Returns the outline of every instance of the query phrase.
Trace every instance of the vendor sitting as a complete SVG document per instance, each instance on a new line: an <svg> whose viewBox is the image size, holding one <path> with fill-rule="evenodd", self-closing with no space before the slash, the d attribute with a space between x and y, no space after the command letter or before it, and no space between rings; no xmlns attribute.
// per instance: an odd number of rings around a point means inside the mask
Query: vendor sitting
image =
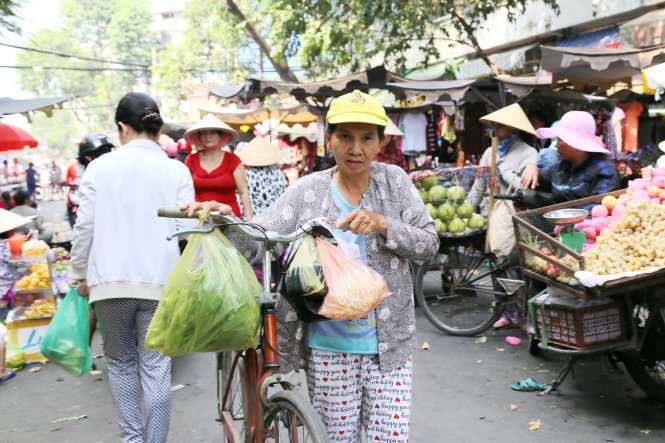
<svg viewBox="0 0 665 443"><path fill-rule="evenodd" d="M620 188L620 178L616 167L610 158L600 138L596 136L596 126L594 118L589 113L581 111L570 111L564 115L556 126L538 129L535 134L540 138L557 138L559 162L545 169L539 171L536 164L528 164L521 177L521 183L524 188L536 189L537 204L529 205L540 207L580 199L613 191Z"/></svg>
<svg viewBox="0 0 665 443"><path fill-rule="evenodd" d="M33 221L26 226L26 228L39 230L39 239L50 243L52 237L52 233L43 229L43 218L40 216L38 211L32 205L32 199L29 193L22 189L14 194L14 200L17 206L13 208L10 211L24 217L34 217Z"/></svg>

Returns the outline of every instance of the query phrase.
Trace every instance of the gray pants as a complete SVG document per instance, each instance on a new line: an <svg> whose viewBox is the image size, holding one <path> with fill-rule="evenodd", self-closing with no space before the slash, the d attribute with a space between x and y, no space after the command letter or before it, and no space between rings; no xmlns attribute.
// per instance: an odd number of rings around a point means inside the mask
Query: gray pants
<svg viewBox="0 0 665 443"><path fill-rule="evenodd" d="M92 304L98 320L103 338L104 352L107 359L110 386L122 438L125 443L161 443L166 441L170 422L171 390L171 359L156 351L146 349L143 345L149 324L159 302L143 299L118 298L98 301Z"/></svg>

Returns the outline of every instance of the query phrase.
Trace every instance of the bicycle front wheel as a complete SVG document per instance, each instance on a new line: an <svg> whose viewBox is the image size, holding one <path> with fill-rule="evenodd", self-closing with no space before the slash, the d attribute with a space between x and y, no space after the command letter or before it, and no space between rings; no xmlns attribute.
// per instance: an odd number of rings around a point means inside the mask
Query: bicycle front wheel
<svg viewBox="0 0 665 443"><path fill-rule="evenodd" d="M225 435L225 440L230 442L233 441L244 442L248 433L249 423L248 425L245 385L244 362L243 358L236 352L230 351L217 353L217 400L219 417L219 421L223 422L226 434L229 429L233 428L237 431L237 435ZM225 423L226 419L230 423Z"/></svg>
<svg viewBox="0 0 665 443"><path fill-rule="evenodd" d="M505 278L505 271L498 265L492 254L485 254L480 246L461 246L455 245L445 249L429 262L417 268L415 284L415 295L419 306L430 322L437 328L449 334L459 336L474 336L490 328L499 318L505 308L505 293L496 282L496 278Z"/></svg>
<svg viewBox="0 0 665 443"><path fill-rule="evenodd" d="M328 443L329 441L325 428L317 412L308 400L302 395L294 391L285 390L274 393L269 399L269 403L264 416L264 428L268 437L265 442L322 443Z"/></svg>

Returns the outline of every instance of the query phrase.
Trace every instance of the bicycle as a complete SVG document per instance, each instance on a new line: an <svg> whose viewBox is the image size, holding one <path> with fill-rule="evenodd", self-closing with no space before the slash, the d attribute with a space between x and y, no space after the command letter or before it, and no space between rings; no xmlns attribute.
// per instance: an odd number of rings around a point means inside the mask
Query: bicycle
<svg viewBox="0 0 665 443"><path fill-rule="evenodd" d="M499 319L508 305L522 302L516 295L525 282L506 278L506 269L510 263L506 260L498 261L494 254L485 252L485 233L482 231L466 237L447 237L442 240L440 250L434 259L420 266L414 266L414 293L419 306L429 321L438 329L451 335L460 336L474 336L487 330Z"/></svg>
<svg viewBox="0 0 665 443"><path fill-rule="evenodd" d="M287 374L278 374L279 362L275 305L279 295L271 290L271 273L272 245L279 242L288 243L294 242L314 229L322 219L314 219L299 228L296 232L286 235L264 230L260 226L247 223L232 216L224 216L214 212L202 226L173 233L169 238L192 233L208 233L217 227L216 222L234 229L246 238L263 242L263 292L255 297L261 308L261 325L259 346L255 349L231 352L220 352L216 354L218 419L222 423L226 441L233 443L244 442L305 442L324 443L329 442L325 428L309 399L296 390L301 384L297 373L293 371ZM188 218L186 213L176 208L160 208L158 212L159 217Z"/></svg>

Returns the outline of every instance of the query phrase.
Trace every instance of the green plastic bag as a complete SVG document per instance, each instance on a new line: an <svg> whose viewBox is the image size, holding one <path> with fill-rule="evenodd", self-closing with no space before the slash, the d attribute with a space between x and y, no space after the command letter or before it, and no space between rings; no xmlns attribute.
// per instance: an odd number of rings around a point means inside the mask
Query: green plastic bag
<svg viewBox="0 0 665 443"><path fill-rule="evenodd" d="M40 352L43 356L56 363L71 375L80 376L90 371L93 363L92 354L89 344L89 332L88 299L79 296L75 285L69 291L53 318L43 339L40 348Z"/></svg>
<svg viewBox="0 0 665 443"><path fill-rule="evenodd" d="M5 368L13 370L19 370L23 368L25 364L25 355L19 346L12 343L6 343L6 347Z"/></svg>
<svg viewBox="0 0 665 443"><path fill-rule="evenodd" d="M150 324L144 346L171 357L193 352L212 352L247 349L256 347L258 343L260 319L260 310L254 298L262 291L253 269L245 259L222 233L217 230L207 234L193 234L184 252L165 285L164 293Z"/></svg>

